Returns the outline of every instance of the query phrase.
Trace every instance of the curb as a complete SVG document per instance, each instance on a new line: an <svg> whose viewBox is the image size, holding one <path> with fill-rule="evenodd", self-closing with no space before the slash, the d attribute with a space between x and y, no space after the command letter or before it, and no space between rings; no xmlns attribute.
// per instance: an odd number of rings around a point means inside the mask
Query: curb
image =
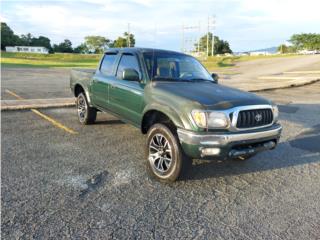
<svg viewBox="0 0 320 240"><path fill-rule="evenodd" d="M38 99L18 100L1 100L1 111L21 110L51 108L71 107L75 106L75 99L73 98L66 99L64 98L58 98L56 99Z"/></svg>
<svg viewBox="0 0 320 240"><path fill-rule="evenodd" d="M260 92L271 91L281 89L285 89L299 87L313 84L320 81L320 79L316 79L308 82L300 83L289 84L291 85L286 86L270 88L266 88L254 90L250 90L247 92Z"/></svg>

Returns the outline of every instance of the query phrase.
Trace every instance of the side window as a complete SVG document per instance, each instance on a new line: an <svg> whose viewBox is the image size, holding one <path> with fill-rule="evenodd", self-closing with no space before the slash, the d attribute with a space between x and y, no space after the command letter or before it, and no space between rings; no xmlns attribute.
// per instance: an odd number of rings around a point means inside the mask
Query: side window
<svg viewBox="0 0 320 240"><path fill-rule="evenodd" d="M105 75L108 76L112 75L113 68L116 60L117 55L115 54L106 54L104 57L100 67L100 71Z"/></svg>
<svg viewBox="0 0 320 240"><path fill-rule="evenodd" d="M132 55L122 55L117 71L117 73L116 75L118 79L122 79L122 74L124 69L129 68L134 69L139 73L140 71L139 64L136 57Z"/></svg>

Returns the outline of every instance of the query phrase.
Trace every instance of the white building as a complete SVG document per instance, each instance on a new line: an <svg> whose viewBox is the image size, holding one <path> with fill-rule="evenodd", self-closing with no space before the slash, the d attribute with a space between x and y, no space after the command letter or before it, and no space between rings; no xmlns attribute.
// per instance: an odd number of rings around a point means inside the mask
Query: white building
<svg viewBox="0 0 320 240"><path fill-rule="evenodd" d="M303 49L305 50L299 50L298 53L301 54L309 55L312 54L320 54L320 51L318 50L309 50Z"/></svg>
<svg viewBox="0 0 320 240"><path fill-rule="evenodd" d="M249 56L262 56L271 55L271 53L267 51L256 51L248 53L251 55Z"/></svg>
<svg viewBox="0 0 320 240"><path fill-rule="evenodd" d="M18 52L31 53L35 53L48 54L49 52L49 50L48 49L44 47L30 46L7 46L6 48L6 52Z"/></svg>

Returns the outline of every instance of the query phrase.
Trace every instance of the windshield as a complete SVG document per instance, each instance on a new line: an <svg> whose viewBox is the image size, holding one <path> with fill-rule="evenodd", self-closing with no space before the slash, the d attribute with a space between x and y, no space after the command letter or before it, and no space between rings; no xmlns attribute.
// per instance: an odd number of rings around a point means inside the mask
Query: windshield
<svg viewBox="0 0 320 240"><path fill-rule="evenodd" d="M202 65L193 57L186 55L177 53L165 52L147 52L143 54L147 68L150 79L157 81L213 81L212 77Z"/></svg>

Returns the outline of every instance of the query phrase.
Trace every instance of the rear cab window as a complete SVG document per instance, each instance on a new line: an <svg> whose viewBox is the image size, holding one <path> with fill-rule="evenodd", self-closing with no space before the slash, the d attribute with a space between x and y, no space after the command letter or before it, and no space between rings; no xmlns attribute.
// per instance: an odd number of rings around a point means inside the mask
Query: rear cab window
<svg viewBox="0 0 320 240"><path fill-rule="evenodd" d="M106 53L104 57L100 66L100 70L103 75L110 76L113 74L113 69L117 59L117 54L115 53Z"/></svg>

